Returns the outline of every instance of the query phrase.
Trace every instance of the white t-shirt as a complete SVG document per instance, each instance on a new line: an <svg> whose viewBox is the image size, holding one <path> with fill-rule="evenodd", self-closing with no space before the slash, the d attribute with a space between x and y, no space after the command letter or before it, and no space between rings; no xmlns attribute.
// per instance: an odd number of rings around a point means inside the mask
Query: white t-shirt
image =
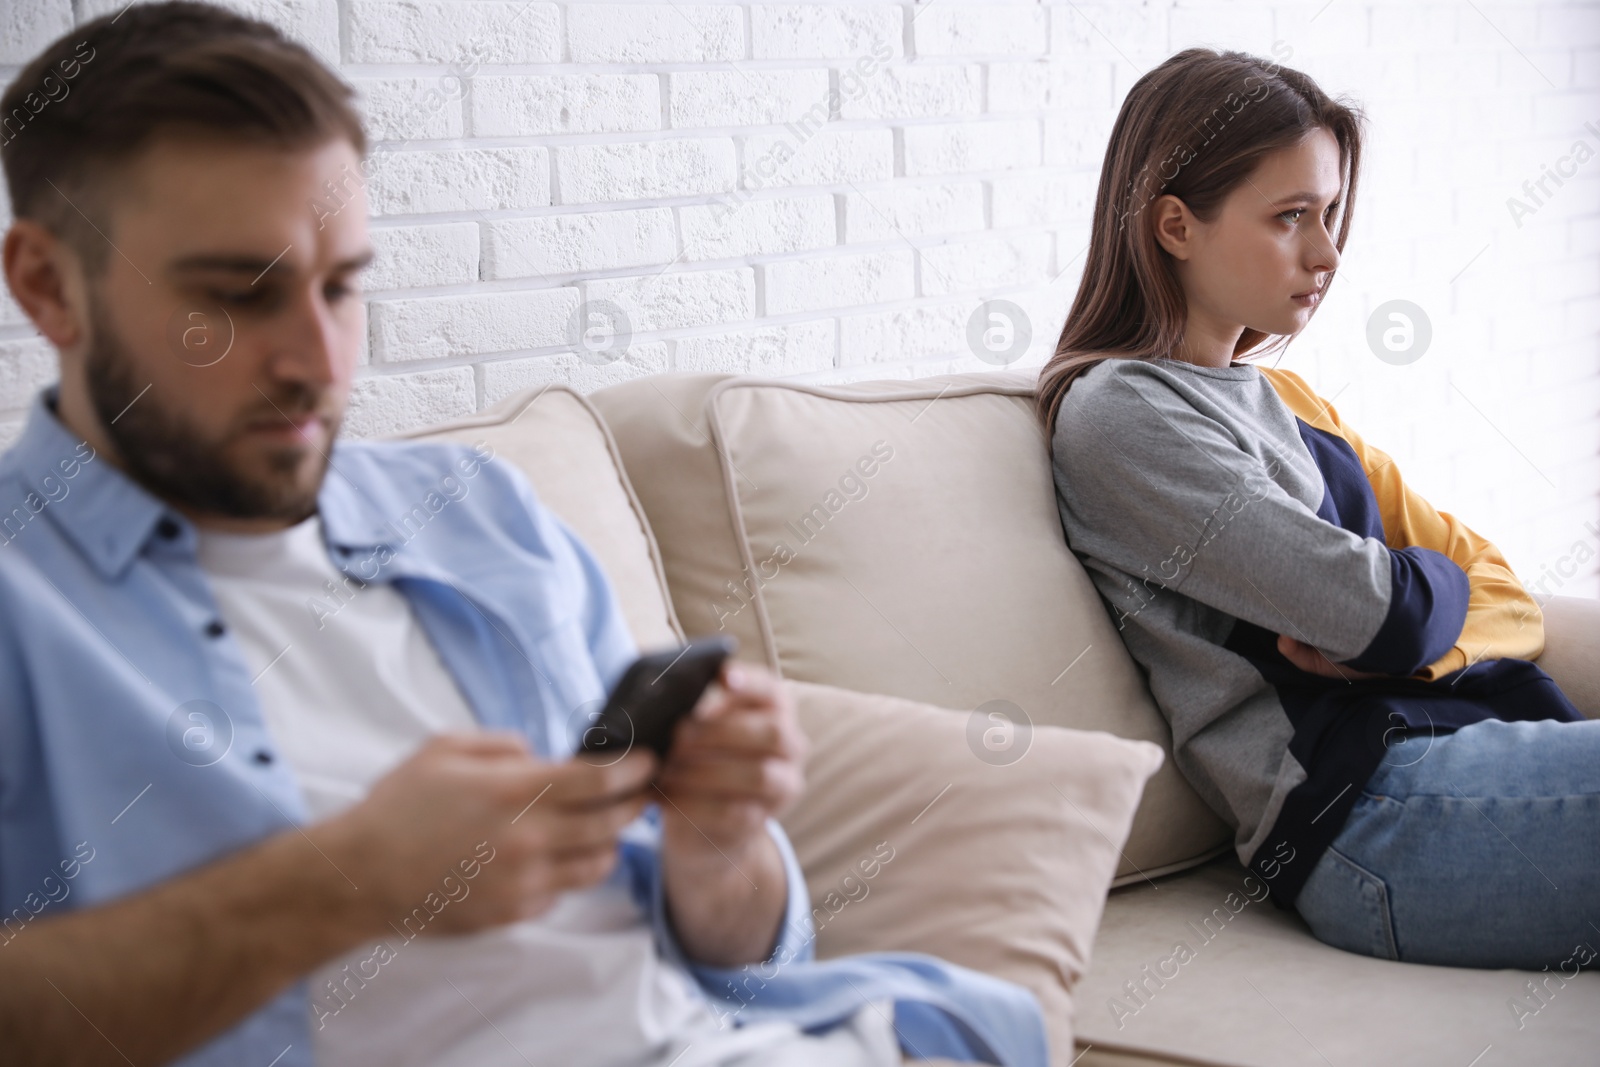
<svg viewBox="0 0 1600 1067"><path fill-rule="evenodd" d="M804 1065L884 1067L901 1064L889 1003L871 1005L823 1038L807 1037L785 1022L722 1029L690 976L658 957L650 923L623 885L610 883L565 895L546 915L464 936L407 937L401 928L387 940L387 955L371 942L327 963L309 976L313 1043L318 1067L381 1063L388 1067L522 1067L529 1063L566 1067ZM354 802L434 732L478 727L457 686L403 596L387 583L361 587L332 565L316 515L292 527L262 536L200 530L198 553L222 614L251 667L267 726L300 782L310 818L320 821Z"/></svg>

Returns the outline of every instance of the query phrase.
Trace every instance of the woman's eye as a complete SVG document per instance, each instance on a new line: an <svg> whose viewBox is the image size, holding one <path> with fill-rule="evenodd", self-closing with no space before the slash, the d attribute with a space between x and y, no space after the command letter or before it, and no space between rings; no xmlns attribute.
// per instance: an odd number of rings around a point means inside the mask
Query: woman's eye
<svg viewBox="0 0 1600 1067"><path fill-rule="evenodd" d="M1309 209L1305 208L1295 208L1281 213L1278 217L1291 224L1297 224L1300 219ZM1335 202L1326 209L1324 220L1325 224L1332 221L1340 204Z"/></svg>
<svg viewBox="0 0 1600 1067"><path fill-rule="evenodd" d="M252 289L241 291L212 291L209 295L217 302L227 306L244 307L259 302L263 295L264 291L259 289Z"/></svg>

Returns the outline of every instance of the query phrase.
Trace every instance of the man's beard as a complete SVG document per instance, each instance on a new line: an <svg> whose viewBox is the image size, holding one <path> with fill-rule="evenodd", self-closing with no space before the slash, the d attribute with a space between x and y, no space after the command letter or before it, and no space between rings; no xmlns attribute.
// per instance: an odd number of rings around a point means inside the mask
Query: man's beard
<svg viewBox="0 0 1600 1067"><path fill-rule="evenodd" d="M314 477L304 481L297 475L305 458L303 448L293 446L267 453L266 474L248 474L229 464L227 450L247 434L246 423L282 415L292 419L314 410L325 417L331 443L342 420L322 392L299 383L281 384L277 395L262 395L262 411L249 411L232 430L217 440L207 440L175 409L164 407L153 391L142 395L126 347L96 306L92 311L92 337L86 361L88 395L127 472L150 493L188 510L242 519L280 519L295 523L315 513L317 496L330 460L319 449Z"/></svg>

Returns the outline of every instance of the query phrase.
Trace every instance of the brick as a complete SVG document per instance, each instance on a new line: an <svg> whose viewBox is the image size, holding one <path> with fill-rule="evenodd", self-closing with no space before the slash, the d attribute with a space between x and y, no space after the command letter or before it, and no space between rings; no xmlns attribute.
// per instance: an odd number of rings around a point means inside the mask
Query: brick
<svg viewBox="0 0 1600 1067"><path fill-rule="evenodd" d="M1481 18L1474 19L1492 34L1497 28L1517 43L1526 40L1526 20L1538 16L1538 44L1549 48L1582 48L1600 44L1600 19L1595 18L1594 5L1569 5L1552 3L1526 6L1494 6L1482 12L1495 26L1490 26ZM1462 18L1462 32L1459 42L1466 46L1473 42L1466 35L1467 20Z"/></svg>
<svg viewBox="0 0 1600 1067"><path fill-rule="evenodd" d="M585 296L588 301L607 300L621 307L629 319L632 332L639 333L745 321L753 317L755 305L754 272L749 268L732 268L723 270L660 272L644 276L592 281L585 286Z"/></svg>
<svg viewBox="0 0 1600 1067"><path fill-rule="evenodd" d="M457 78L435 77L431 78L359 78L351 81L359 93L364 126L369 142L422 140L460 138L464 133L461 98L468 84Z"/></svg>
<svg viewBox="0 0 1600 1067"><path fill-rule="evenodd" d="M573 288L547 289L372 301L369 306L371 352L376 360L390 362L446 358L556 346L566 343L568 321L578 304L578 291Z"/></svg>
<svg viewBox="0 0 1600 1067"><path fill-rule="evenodd" d="M1201 7L1174 7L1169 14L1170 37L1169 46L1174 51L1193 46L1206 46L1222 48L1248 46L1254 42L1270 42L1273 38L1273 8L1268 5L1207 4Z"/></svg>
<svg viewBox="0 0 1600 1067"><path fill-rule="evenodd" d="M1600 257L1600 217L1591 216L1566 220L1568 241L1564 249L1565 254L1574 258L1582 257L1595 258ZM0 320L3 320L3 312L0 312Z"/></svg>
<svg viewBox="0 0 1600 1067"><path fill-rule="evenodd" d="M1079 57L1085 54L1102 55L1113 48L1131 58L1155 54L1163 58L1171 54L1167 44L1169 10L1166 5L1135 5L1116 0L1099 3L1074 3L1070 5L1052 6L1050 24L1050 50L1052 54ZM1144 72L1141 68L1132 73L1136 77Z"/></svg>
<svg viewBox="0 0 1600 1067"><path fill-rule="evenodd" d="M725 138L710 139L673 139L648 142L561 147L557 150L558 182L561 203L566 204L661 198L723 192L735 187L735 158L732 140Z"/></svg>
<svg viewBox="0 0 1600 1067"><path fill-rule="evenodd" d="M1003 298L1018 305L1027 319L1032 338L1027 351L1008 366L1040 365L1053 355L1069 309L1079 286L1076 281L1059 277L1054 280L1022 292L1008 294Z"/></svg>
<svg viewBox="0 0 1600 1067"><path fill-rule="evenodd" d="M999 113L1036 110L1045 106L1050 87L1050 67L1044 60L1027 62L995 62L988 65L988 112Z"/></svg>
<svg viewBox="0 0 1600 1067"><path fill-rule="evenodd" d="M375 252L374 262L365 270L362 282L364 290L370 292L419 287L477 282L479 275L479 240L477 224L469 222L371 228L368 233Z"/></svg>
<svg viewBox="0 0 1600 1067"><path fill-rule="evenodd" d="M1588 142L1587 148L1590 153L1594 152L1593 136L1583 127L1586 122L1594 123L1600 128L1600 110L1593 95L1581 93L1543 93L1533 97L1533 125L1520 131L1533 136L1541 136L1582 138Z"/></svg>
<svg viewBox="0 0 1600 1067"><path fill-rule="evenodd" d="M1445 101L1445 109L1453 109L1461 97L1484 88L1483 70L1495 68L1496 49L1486 46L1469 49L1448 47L1418 52L1411 58L1415 68L1416 88L1412 105L1430 109L1436 117L1440 111L1436 101ZM1519 68L1531 78L1539 78L1522 58L1518 57Z"/></svg>
<svg viewBox="0 0 1600 1067"><path fill-rule="evenodd" d="M913 22L913 48L918 56L1024 55L1044 52L1049 40L1045 12L1037 5L989 3L967 5L944 3L927 5L917 12Z"/></svg>
<svg viewBox="0 0 1600 1067"><path fill-rule="evenodd" d="M1074 58L1067 61L1038 60L1025 62L996 62L988 65L988 113L1026 112L1074 107L1085 109L1114 109L1112 64L1108 62Z"/></svg>
<svg viewBox="0 0 1600 1067"><path fill-rule="evenodd" d="M1542 303L1583 298L1600 295L1600 270L1596 270L1592 262L1581 267L1570 263L1551 263L1539 262L1532 267L1532 281ZM1597 198L1593 191L1594 183L1589 183L1592 194L1586 199L1593 204Z"/></svg>
<svg viewBox="0 0 1600 1067"><path fill-rule="evenodd" d="M1306 61L1304 55L1296 57L1295 52L1314 53L1319 56L1331 53L1350 53L1368 48L1370 41L1370 24L1368 8L1359 6L1330 5L1321 10L1308 5L1275 8L1273 26L1275 37L1273 49L1259 48L1259 54L1278 63L1299 67Z"/></svg>
<svg viewBox="0 0 1600 1067"><path fill-rule="evenodd" d="M7 288L0 287L0 326L25 325L30 322L22 308L17 304ZM0 221L0 233L9 228L10 220Z"/></svg>
<svg viewBox="0 0 1600 1067"><path fill-rule="evenodd" d="M776 315L910 299L915 293L914 253L908 250L889 250L782 261L766 265L766 313Z"/></svg>
<svg viewBox="0 0 1600 1067"><path fill-rule="evenodd" d="M985 229L983 183L973 180L950 183L910 185L902 184L886 189L852 191L845 197L845 238L847 242L887 241L929 234Z"/></svg>
<svg viewBox="0 0 1600 1067"><path fill-rule="evenodd" d="M1478 5L1476 9L1466 8L1458 12L1457 31L1454 43L1466 48L1482 46L1505 50L1508 40L1523 48L1531 46L1561 48L1600 43L1596 25L1596 14L1591 7L1546 3L1519 5Z"/></svg>
<svg viewBox="0 0 1600 1067"><path fill-rule="evenodd" d="M668 369L667 345L663 342L630 345L620 357L610 362L592 362L572 353L565 353L487 362L482 365L484 404L490 405L517 393L554 384L568 385L585 394L604 387L649 374L665 373Z"/></svg>
<svg viewBox="0 0 1600 1067"><path fill-rule="evenodd" d="M472 210L509 210L542 207L550 205L549 152L543 147L509 147L503 148L381 152L369 156L368 198L373 215L412 214Z"/></svg>
<svg viewBox="0 0 1600 1067"><path fill-rule="evenodd" d="M1024 226L1037 226L1067 220L1087 222L1091 219L1099 175L1089 171L1063 173L1052 171L994 178L992 185L992 216L994 229Z"/></svg>
<svg viewBox="0 0 1600 1067"><path fill-rule="evenodd" d="M476 389L473 370L469 367L454 367L392 375L369 374L353 381L347 410L341 433L356 438L376 437L423 427L471 414L476 410Z"/></svg>
<svg viewBox="0 0 1600 1067"><path fill-rule="evenodd" d="M1039 165L1042 153L1039 124L1032 119L909 126L904 132L905 172L910 176L1014 169Z"/></svg>
<svg viewBox="0 0 1600 1067"><path fill-rule="evenodd" d="M835 200L830 194L813 196L775 199L753 199L742 204L689 206L680 209L686 261L785 253L831 246L837 243Z"/></svg>
<svg viewBox="0 0 1600 1067"><path fill-rule="evenodd" d="M979 238L923 247L921 281L923 294L937 296L965 292L978 292L1045 281L1050 261L1052 240L1047 233L1021 236Z"/></svg>
<svg viewBox="0 0 1600 1067"><path fill-rule="evenodd" d="M674 369L679 372L725 372L781 377L828 369L834 365L836 345L836 326L832 319L793 323L757 329L681 338L675 342Z"/></svg>
<svg viewBox="0 0 1600 1067"><path fill-rule="evenodd" d="M1105 109L1071 109L1067 114L1049 114L1043 119L1044 135L1043 162L1052 167L1097 167L1105 152L1115 114Z"/></svg>
<svg viewBox="0 0 1600 1067"><path fill-rule="evenodd" d="M58 363L54 348L41 337L0 341L0 410L26 408L38 390L58 378Z"/></svg>
<svg viewBox="0 0 1600 1067"><path fill-rule="evenodd" d="M643 4L621 5L574 3L567 5L568 42L573 63L701 63L744 59L743 20L740 7L723 5Z"/></svg>
<svg viewBox="0 0 1600 1067"><path fill-rule="evenodd" d="M982 110L981 67L975 64L885 65L866 77L840 76L841 119L945 117L963 114L976 114Z"/></svg>
<svg viewBox="0 0 1600 1067"><path fill-rule="evenodd" d="M891 130L823 130L810 133L787 128L781 133L752 135L746 140L741 178L743 189L756 189L785 186L832 185L883 180L893 176L893 135Z"/></svg>
<svg viewBox="0 0 1600 1067"><path fill-rule="evenodd" d="M340 62L337 0L208 0L218 6L268 22L310 49L332 66ZM129 5L129 0L53 0L7 0L0 8L0 63L9 62L2 56L5 45L18 40L18 35L6 24L9 9L19 6L24 18L22 25L35 33L55 24L55 19L37 20L28 18L28 13L41 11L46 8L65 10L70 22L59 30L52 30L16 62L24 62L70 27L71 15L75 9L79 25L104 15L116 15Z"/></svg>
<svg viewBox="0 0 1600 1067"><path fill-rule="evenodd" d="M1600 48L1580 48L1572 50L1572 87L1593 90L1600 87Z"/></svg>
<svg viewBox="0 0 1600 1067"><path fill-rule="evenodd" d="M829 101L830 77L826 69L810 70L758 71L750 70L728 71L721 70L675 72L669 75L671 124L674 129L714 126L759 126L794 121L820 102L824 109L824 122Z"/></svg>
<svg viewBox="0 0 1600 1067"><path fill-rule="evenodd" d="M678 250L671 209L649 208L636 210L593 212L488 221L484 225L484 277L494 279L535 277L645 266L672 261Z"/></svg>
<svg viewBox="0 0 1600 1067"><path fill-rule="evenodd" d="M794 5L775 6L759 5L750 8L752 53L756 59L828 59L836 62L845 57L875 56L883 60L903 55L903 7L888 5L854 6Z"/></svg>
<svg viewBox="0 0 1600 1067"><path fill-rule="evenodd" d="M73 25L73 12L71 4L65 0L8 0L7 4L0 8L0 63L22 65L28 62L54 40L69 31Z"/></svg>
<svg viewBox="0 0 1600 1067"><path fill-rule="evenodd" d="M573 133L655 130L661 126L659 78L652 74L581 74L559 75L481 76L475 79L466 102L474 137L522 136Z"/></svg>
<svg viewBox="0 0 1600 1067"><path fill-rule="evenodd" d="M445 63L470 76L483 63L555 63L561 60L560 21L557 5L549 3L525 3L520 0L347 0L345 60L354 63Z"/></svg>
<svg viewBox="0 0 1600 1067"><path fill-rule="evenodd" d="M840 321L840 367L876 363L967 354L966 327L974 306L944 302L869 314L843 317Z"/></svg>
<svg viewBox="0 0 1600 1067"><path fill-rule="evenodd" d="M1370 40L1372 48L1379 51L1400 52L1431 43L1453 44L1456 39L1458 11L1452 6L1417 3L1401 5L1375 5L1370 11ZM1475 21L1480 17L1468 11L1467 15Z"/></svg>

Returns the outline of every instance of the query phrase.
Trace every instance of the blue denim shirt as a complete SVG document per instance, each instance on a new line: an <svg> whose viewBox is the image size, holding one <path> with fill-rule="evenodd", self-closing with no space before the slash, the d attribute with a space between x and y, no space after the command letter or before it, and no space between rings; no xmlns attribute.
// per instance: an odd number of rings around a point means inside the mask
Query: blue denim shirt
<svg viewBox="0 0 1600 1067"><path fill-rule="evenodd" d="M225 625L197 559L193 525L71 434L54 415L55 386L37 395L21 438L0 459L0 950L39 920L131 894L308 820L295 776L266 726L245 657ZM583 725L580 709L602 698L637 651L598 560L512 466L460 443L339 441L317 500L331 561L360 581L395 583L484 727L518 730L549 759L569 756ZM780 940L767 962L731 970L699 966L685 958L666 920L658 864L658 812L652 808L624 834L616 872L653 923L659 951L694 975L715 1012L734 1025L777 1017L817 1031L838 1023L871 1000L892 1000L902 1044L913 1056L1044 1067L1047 1052L1038 1002L1023 988L916 953L876 953L817 963L806 887L790 845L776 821L768 824L787 867L789 892ZM181 1062L186 1065L313 1065L306 983L302 980Z"/></svg>

